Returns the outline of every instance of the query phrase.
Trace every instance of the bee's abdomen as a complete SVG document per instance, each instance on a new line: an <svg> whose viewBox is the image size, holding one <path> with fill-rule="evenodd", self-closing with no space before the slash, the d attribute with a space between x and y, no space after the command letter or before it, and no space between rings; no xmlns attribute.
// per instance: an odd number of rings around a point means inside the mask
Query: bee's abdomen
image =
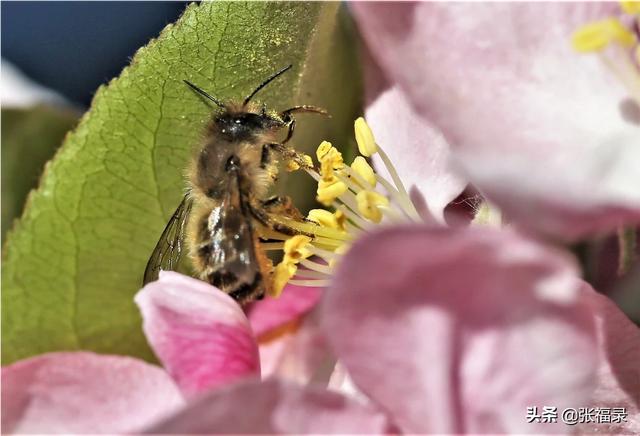
<svg viewBox="0 0 640 436"><path fill-rule="evenodd" d="M206 280L210 283L228 294L237 301L241 303L259 298L262 298L264 293L262 283L262 276L260 272L256 272L251 283L240 281L236 275L228 271L221 269L208 274Z"/></svg>

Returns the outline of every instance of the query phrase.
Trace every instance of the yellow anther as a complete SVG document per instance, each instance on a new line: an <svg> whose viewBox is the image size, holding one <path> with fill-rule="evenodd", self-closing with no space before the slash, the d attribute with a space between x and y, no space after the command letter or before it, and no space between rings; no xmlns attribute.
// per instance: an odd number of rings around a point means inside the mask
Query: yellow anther
<svg viewBox="0 0 640 436"><path fill-rule="evenodd" d="M323 227L330 228L343 231L346 230L346 217L343 212L338 210L334 214L328 211L323 209L313 209L308 213L307 219L314 222Z"/></svg>
<svg viewBox="0 0 640 436"><path fill-rule="evenodd" d="M280 296L284 288L288 282L295 274L297 270L297 266L293 263L284 261L275 266L274 273L272 282L272 286L269 293L270 297L276 298Z"/></svg>
<svg viewBox="0 0 640 436"><path fill-rule="evenodd" d="M323 141L318 147L316 151L316 154L318 161L322 161L324 156L328 153L329 150L333 147L331 143L327 141Z"/></svg>
<svg viewBox="0 0 640 436"><path fill-rule="evenodd" d="M345 214L341 211L339 210L334 213L334 214L339 229L344 231L345 229L346 231L346 224L347 218Z"/></svg>
<svg viewBox="0 0 640 436"><path fill-rule="evenodd" d="M327 141L323 141L318 148L316 153L320 164L320 172L324 181L328 182L334 180L334 171L344 167L344 161L341 153Z"/></svg>
<svg viewBox="0 0 640 436"><path fill-rule="evenodd" d="M382 213L378 207L385 207L389 205L389 201L385 196L373 191L361 191L356 195L356 199L359 212L366 218L375 223L379 223L382 219Z"/></svg>
<svg viewBox="0 0 640 436"><path fill-rule="evenodd" d="M338 197L347 191L347 186L342 182L337 179L333 179L335 180L327 181L321 180L318 185L317 194L317 200L324 205L328 206Z"/></svg>
<svg viewBox="0 0 640 436"><path fill-rule="evenodd" d="M363 117L359 117L354 123L354 127L356 140L360 154L366 157L369 157L377 152L377 145L374 138L373 134L370 128L366 122Z"/></svg>
<svg viewBox="0 0 640 436"><path fill-rule="evenodd" d="M622 9L626 14L633 15L640 14L640 1L621 1L620 4Z"/></svg>
<svg viewBox="0 0 640 436"><path fill-rule="evenodd" d="M312 239L310 237L303 235L296 235L284 242L284 249L285 257L283 262L287 262L296 263L303 259L305 259L312 255L312 252L306 247L311 243Z"/></svg>
<svg viewBox="0 0 640 436"><path fill-rule="evenodd" d="M323 181L327 182L331 182L336 180L334 169L332 162L329 160L324 160L321 162L320 169L320 173Z"/></svg>
<svg viewBox="0 0 640 436"><path fill-rule="evenodd" d="M614 42L626 47L632 47L635 42L634 34L615 18L610 18L605 20L587 24L576 31L572 36L572 45L575 50L581 52L588 52L599 51L603 49L610 43Z"/></svg>
<svg viewBox="0 0 640 436"><path fill-rule="evenodd" d="M331 228L338 229L339 227L338 221L335 215L327 210L321 209L312 209L309 213L307 218L311 221L315 222L321 226Z"/></svg>
<svg viewBox="0 0 640 436"><path fill-rule="evenodd" d="M376 179L374 171L367 161L361 156L356 157L350 167L363 179L372 187L376 187Z"/></svg>

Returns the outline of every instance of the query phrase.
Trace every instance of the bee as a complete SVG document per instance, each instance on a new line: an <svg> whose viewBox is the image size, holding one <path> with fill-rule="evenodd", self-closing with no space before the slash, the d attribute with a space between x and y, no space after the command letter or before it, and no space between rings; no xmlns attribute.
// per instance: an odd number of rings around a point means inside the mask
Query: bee
<svg viewBox="0 0 640 436"><path fill-rule="evenodd" d="M147 264L144 275L144 284L156 280L160 270L172 270L178 266L186 241L193 268L199 278L224 291L241 304L261 298L270 290L273 265L261 247L259 229L264 228L291 235L299 232L275 221L272 216L277 213L299 221L303 219L288 197L268 197L269 191L277 177L279 160L293 161L303 167L308 165L303 156L287 145L293 134L295 126L294 113L307 112L327 114L324 109L307 105L295 106L278 113L252 103L252 98L267 85L293 66L289 65L267 78L240 103L223 103L189 81L184 81L191 89L220 108L212 117L207 126L203 144L193 158L189 168L188 191L167 224ZM281 142L277 139L286 128L286 137Z"/></svg>

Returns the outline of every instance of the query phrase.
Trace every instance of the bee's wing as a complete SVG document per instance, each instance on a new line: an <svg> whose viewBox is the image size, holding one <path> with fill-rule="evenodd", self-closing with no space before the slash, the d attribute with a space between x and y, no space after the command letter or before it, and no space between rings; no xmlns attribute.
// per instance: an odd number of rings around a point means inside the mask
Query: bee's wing
<svg viewBox="0 0 640 436"><path fill-rule="evenodd" d="M256 248L257 241L253 227L253 219L251 214L248 193L242 191L241 175L238 168L232 168L227 172L228 182L224 197L219 206L213 209L209 221L209 244L200 247L200 253L206 258L206 262L211 269L207 280L240 302L259 297L263 294L264 278L261 273L261 263Z"/></svg>
<svg viewBox="0 0 640 436"><path fill-rule="evenodd" d="M192 201L188 193L182 201L168 222L148 261L144 274L143 285L153 281L157 280L160 270L172 270L177 267L182 253L183 245L183 240L186 222L192 206Z"/></svg>

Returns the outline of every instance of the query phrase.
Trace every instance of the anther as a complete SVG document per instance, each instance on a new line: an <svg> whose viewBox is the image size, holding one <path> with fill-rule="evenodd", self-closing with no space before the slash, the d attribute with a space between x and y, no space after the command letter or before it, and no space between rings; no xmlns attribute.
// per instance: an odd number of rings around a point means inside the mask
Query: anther
<svg viewBox="0 0 640 436"><path fill-rule="evenodd" d="M374 138L373 134L370 128L366 122L363 117L359 117L354 124L355 134L356 140L360 154L366 157L370 157L377 152L377 145Z"/></svg>
<svg viewBox="0 0 640 436"><path fill-rule="evenodd" d="M389 205L389 201L385 196L373 191L360 191L356 196L359 213L366 218L375 223L379 223L382 219L382 213L378 207L386 207Z"/></svg>

